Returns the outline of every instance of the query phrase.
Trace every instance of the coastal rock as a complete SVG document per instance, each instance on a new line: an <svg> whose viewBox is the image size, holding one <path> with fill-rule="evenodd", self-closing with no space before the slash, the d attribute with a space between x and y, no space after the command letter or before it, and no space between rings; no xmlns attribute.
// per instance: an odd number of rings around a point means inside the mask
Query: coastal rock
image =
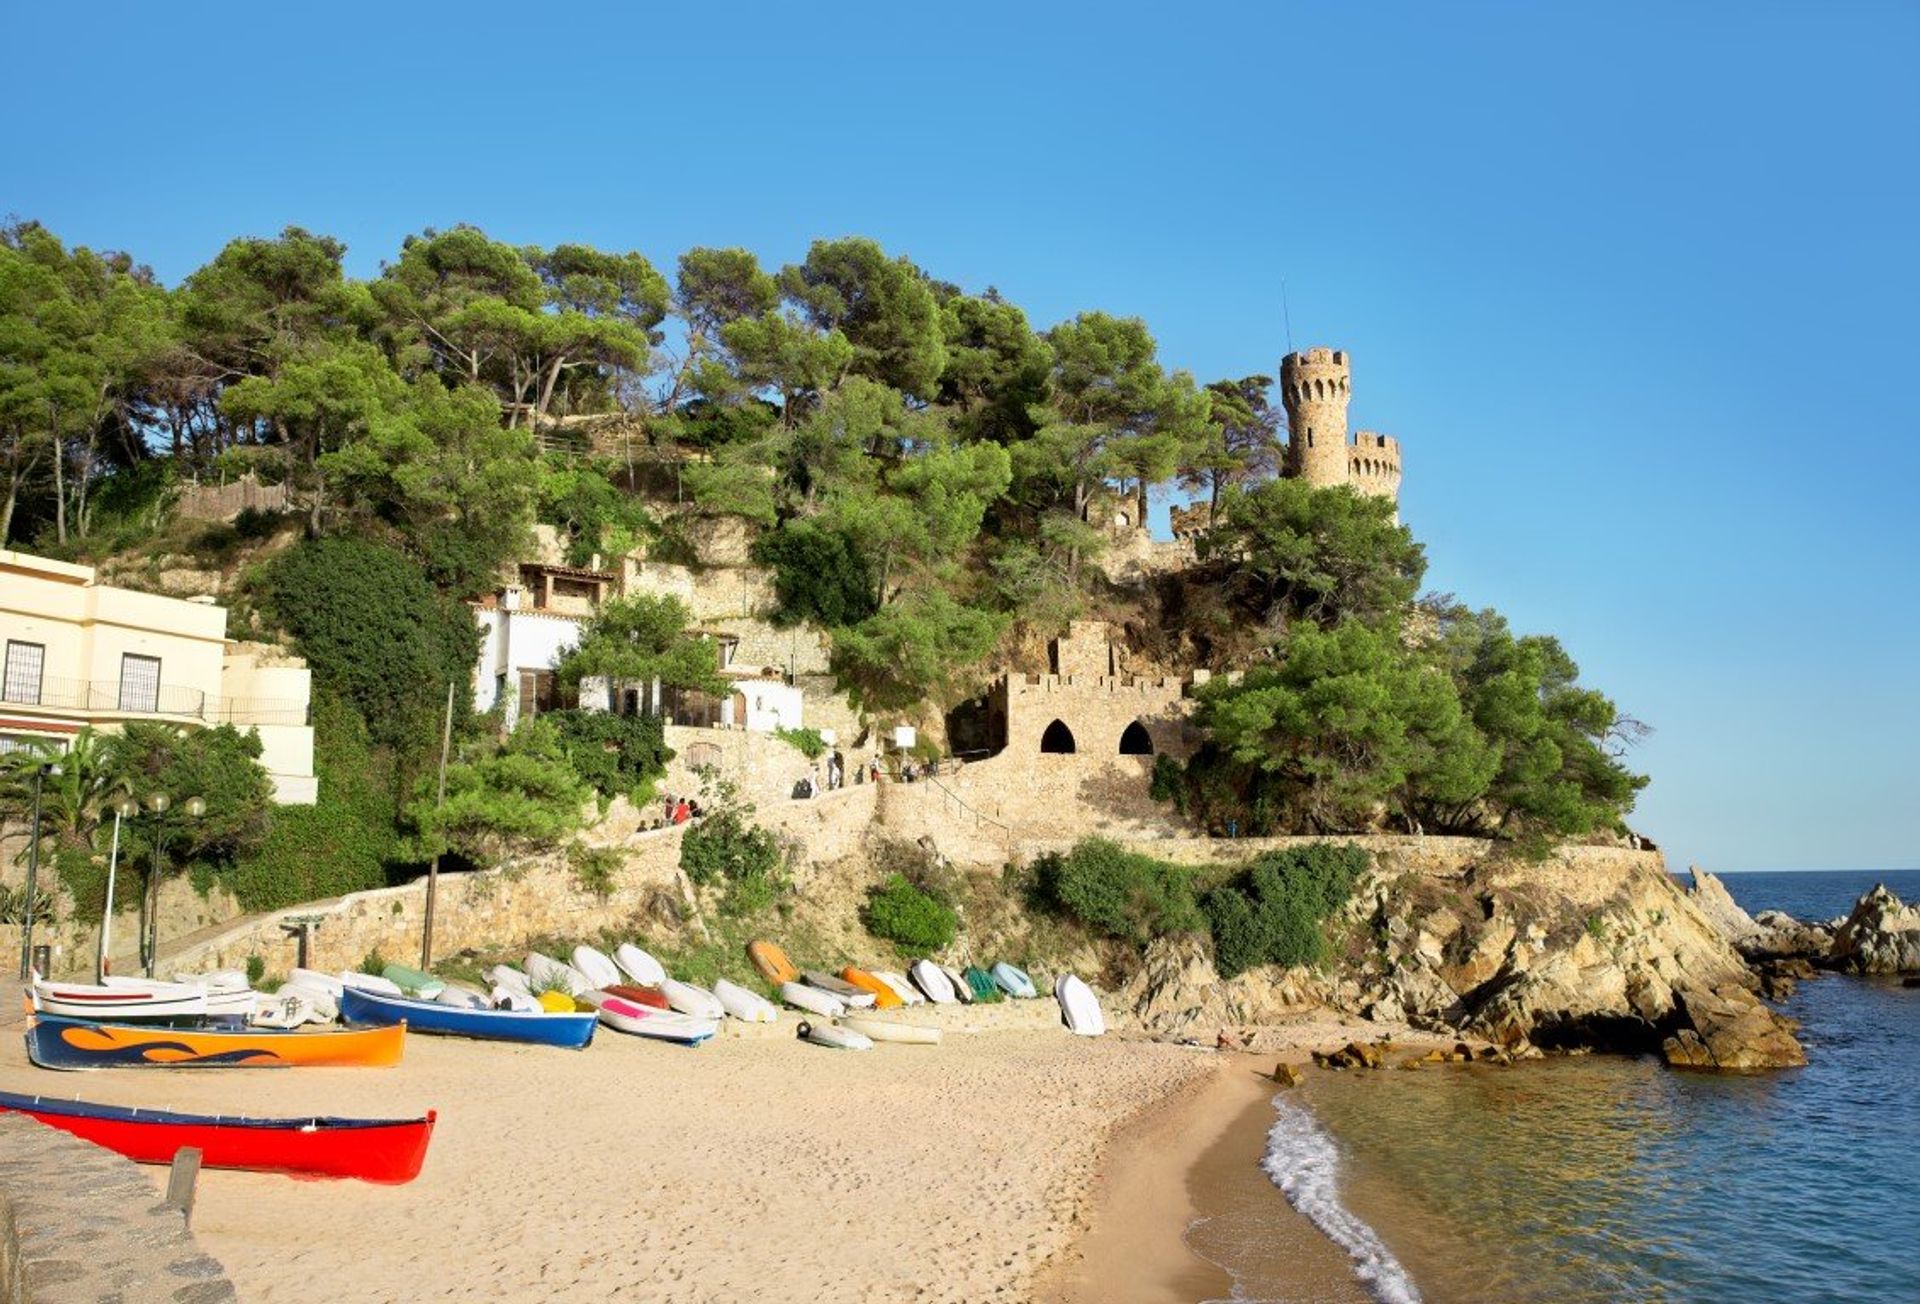
<svg viewBox="0 0 1920 1304"><path fill-rule="evenodd" d="M1754 917L1755 923L1763 930L1760 936L1750 941L1741 948L1744 954L1755 960L1798 958L1820 961L1827 957L1832 948L1833 926L1821 923L1800 921L1782 911L1766 909Z"/></svg>
<svg viewBox="0 0 1920 1304"><path fill-rule="evenodd" d="M1689 866L1692 884L1687 894L1689 899L1716 931L1737 947L1748 945L1763 938L1768 932L1736 902L1718 877L1696 866Z"/></svg>
<svg viewBox="0 0 1920 1304"><path fill-rule="evenodd" d="M1299 1086L1303 1079L1301 1072L1295 1065L1285 1062L1279 1062L1276 1066L1271 1077L1275 1083L1284 1088L1291 1088Z"/></svg>
<svg viewBox="0 0 1920 1304"><path fill-rule="evenodd" d="M1795 1023L1770 1011L1745 988L1734 987L1711 991L1682 992L1678 995L1680 1024L1662 1043L1662 1055L1671 1067L1739 1071L1801 1066L1806 1063L1804 1052L1793 1033Z"/></svg>
<svg viewBox="0 0 1920 1304"><path fill-rule="evenodd" d="M1254 1026L1280 1023L1303 1008L1329 1003L1327 984L1304 971L1276 971L1222 979L1215 968L1209 947L1200 937L1185 935L1157 939L1148 945L1141 966L1117 994L1119 1004L1131 1012L1144 1030L1161 1036L1190 1037L1226 1026Z"/></svg>
<svg viewBox="0 0 1920 1304"><path fill-rule="evenodd" d="M1881 883L1861 897L1844 923L1834 933L1828 959L1837 968L1863 974L1894 974L1920 972L1920 906L1906 905Z"/></svg>

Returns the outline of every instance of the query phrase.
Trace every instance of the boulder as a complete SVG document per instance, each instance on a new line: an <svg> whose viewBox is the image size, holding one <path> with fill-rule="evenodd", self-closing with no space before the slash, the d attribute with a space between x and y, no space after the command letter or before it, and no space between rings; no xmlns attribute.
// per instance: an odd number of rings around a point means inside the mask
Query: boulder
<svg viewBox="0 0 1920 1304"><path fill-rule="evenodd" d="M1662 1044L1662 1056L1671 1067L1725 1071L1740 1071L1802 1066L1806 1063L1804 1051L1793 1033L1798 1024L1773 1012L1744 987L1729 986L1714 990L1682 990L1676 993L1677 1025Z"/></svg>
<svg viewBox="0 0 1920 1304"><path fill-rule="evenodd" d="M1274 1082L1284 1088L1291 1088L1299 1086L1304 1077L1295 1065L1285 1062L1281 1062L1275 1065L1272 1076Z"/></svg>
<svg viewBox="0 0 1920 1304"><path fill-rule="evenodd" d="M1881 883L1860 898L1844 923L1834 932L1828 958L1834 966L1851 972L1869 974L1920 973L1920 906L1906 905Z"/></svg>
<svg viewBox="0 0 1920 1304"><path fill-rule="evenodd" d="M1755 923L1763 930L1761 935L1741 947L1745 954L1754 959L1786 958L1825 959L1832 947L1833 927L1822 923L1800 921L1782 911L1766 909L1754 917Z"/></svg>

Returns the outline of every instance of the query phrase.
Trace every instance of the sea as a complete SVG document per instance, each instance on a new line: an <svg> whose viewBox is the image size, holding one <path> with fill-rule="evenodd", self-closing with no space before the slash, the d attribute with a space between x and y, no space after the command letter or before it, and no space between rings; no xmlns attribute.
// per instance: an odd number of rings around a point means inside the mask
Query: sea
<svg viewBox="0 0 1920 1304"><path fill-rule="evenodd" d="M1274 1189L1346 1252L1355 1296L1397 1304L1496 1301L1909 1302L1920 1304L1920 992L1892 979L1828 975L1802 984L1782 1009L1801 1021L1808 1067L1755 1076L1670 1072L1652 1057L1558 1057L1502 1069L1373 1074L1312 1074L1303 1090L1277 1095L1262 1168ZM1909 901L1920 899L1920 871L1726 873L1725 885L1749 913L1773 907L1810 921L1842 916L1877 881ZM1267 1221L1243 1217L1188 1237L1235 1279L1234 1301L1328 1299L1320 1286L1292 1291Z"/></svg>

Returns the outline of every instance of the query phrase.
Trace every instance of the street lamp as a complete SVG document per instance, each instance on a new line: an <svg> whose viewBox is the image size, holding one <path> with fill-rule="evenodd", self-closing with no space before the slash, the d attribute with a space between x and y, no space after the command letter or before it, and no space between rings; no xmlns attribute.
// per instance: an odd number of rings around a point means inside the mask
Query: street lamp
<svg viewBox="0 0 1920 1304"><path fill-rule="evenodd" d="M37 892L37 872L40 837L42 789L46 778L60 776L63 772L59 763L43 762L35 767L28 864L22 920L22 950L20 968L20 980L27 981L32 975L31 961L35 903Z"/></svg>
<svg viewBox="0 0 1920 1304"><path fill-rule="evenodd" d="M162 854L168 825L166 817L171 805L171 798L164 791L149 794L144 804L154 817L152 860L145 891L142 956L145 977L153 978L157 955L157 889L161 871ZM195 796L182 804L181 811L189 818L197 818L204 814L206 807L204 800Z"/></svg>
<svg viewBox="0 0 1920 1304"><path fill-rule="evenodd" d="M115 906L117 861L122 821L136 817L140 810L139 804L126 796L113 804L114 820L104 911L99 938L99 951L96 969L96 982L103 983L110 970L110 935Z"/></svg>

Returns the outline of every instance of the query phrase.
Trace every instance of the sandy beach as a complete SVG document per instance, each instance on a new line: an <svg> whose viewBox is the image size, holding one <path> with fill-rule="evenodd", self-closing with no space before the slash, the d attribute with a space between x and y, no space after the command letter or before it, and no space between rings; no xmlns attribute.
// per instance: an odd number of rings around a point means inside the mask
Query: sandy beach
<svg viewBox="0 0 1920 1304"><path fill-rule="evenodd" d="M769 1297L843 1301L1028 1299L1033 1272L1064 1247L1078 1226L1110 1131L1142 1108L1216 1072L1218 1057L1186 1047L1068 1036L1054 1020L1051 1001L993 1012L1005 1027L968 1033L965 1012L945 1012L949 1035L940 1047L882 1046L869 1053L836 1052L796 1042L790 1014L774 1036L725 1037L693 1052L602 1031L584 1053L413 1036L396 1070L109 1071L62 1075L31 1068L15 1035L0 1044L0 1084L11 1090L210 1112L405 1116L436 1108L440 1119L422 1177L401 1188L228 1172L202 1174L193 1228L204 1248L225 1263L244 1299L270 1301L485 1299L734 1301Z"/></svg>

